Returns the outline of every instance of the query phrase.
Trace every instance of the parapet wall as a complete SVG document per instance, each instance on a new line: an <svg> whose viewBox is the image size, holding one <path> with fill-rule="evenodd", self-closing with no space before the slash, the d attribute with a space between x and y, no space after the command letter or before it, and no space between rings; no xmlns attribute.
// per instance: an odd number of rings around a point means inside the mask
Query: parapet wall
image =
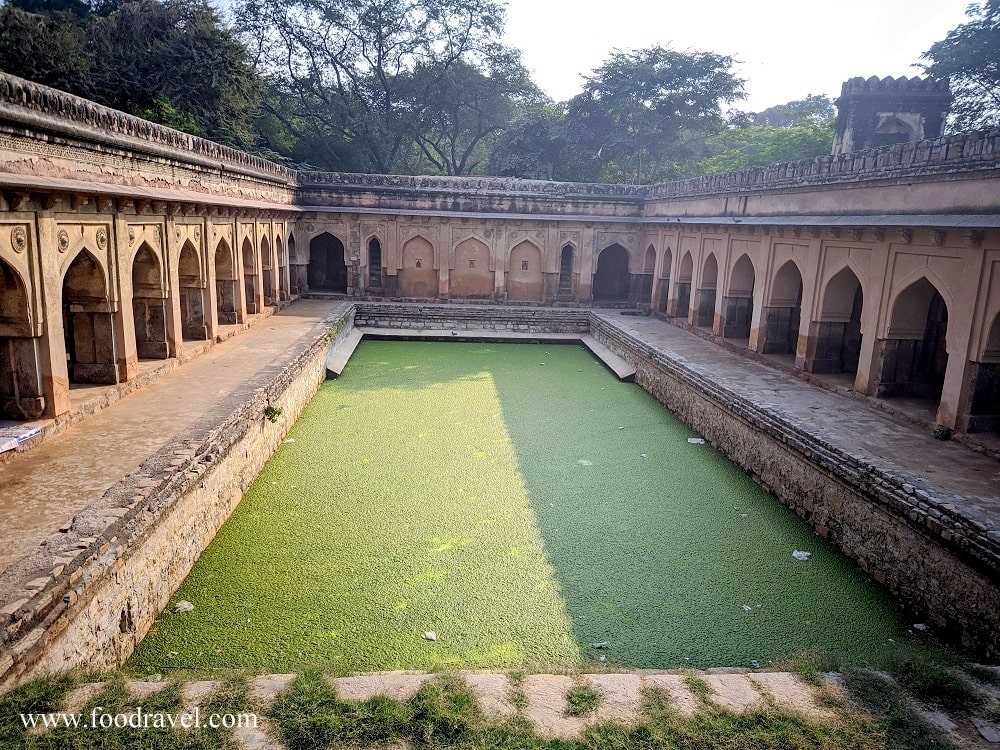
<svg viewBox="0 0 1000 750"><path fill-rule="evenodd" d="M931 495L830 444L767 409L703 378L666 352L655 349L596 314L592 316L592 335L637 368L636 382L693 429L698 431L735 463L753 475L756 481L847 555L878 582L884 585L912 614L957 639L964 648L995 659L1000 653L1000 544L975 523L956 512L947 495Z"/></svg>

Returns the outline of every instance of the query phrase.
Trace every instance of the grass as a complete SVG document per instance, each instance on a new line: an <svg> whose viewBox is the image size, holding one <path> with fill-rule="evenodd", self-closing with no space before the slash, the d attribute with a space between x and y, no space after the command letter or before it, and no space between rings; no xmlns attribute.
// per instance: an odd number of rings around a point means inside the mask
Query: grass
<svg viewBox="0 0 1000 750"><path fill-rule="evenodd" d="M236 510L174 597L195 603L193 613L163 613L127 665L143 673L187 668L287 672L315 668L337 674L382 670L478 668L574 671L606 654L607 664L657 668L763 664L803 649L865 650L899 634L898 615L883 593L852 565L710 446L688 444L691 432L637 386L618 382L599 362L579 347L440 343L364 342L339 380L325 383ZM791 558L794 548L814 554L806 564ZM439 634L436 643L422 639L425 630ZM611 644L598 652L589 646L603 640Z"/></svg>
<svg viewBox="0 0 1000 750"><path fill-rule="evenodd" d="M603 697L597 690L585 685L575 685L567 691L565 698L567 704L566 715L574 717L585 717L596 713L602 702Z"/></svg>

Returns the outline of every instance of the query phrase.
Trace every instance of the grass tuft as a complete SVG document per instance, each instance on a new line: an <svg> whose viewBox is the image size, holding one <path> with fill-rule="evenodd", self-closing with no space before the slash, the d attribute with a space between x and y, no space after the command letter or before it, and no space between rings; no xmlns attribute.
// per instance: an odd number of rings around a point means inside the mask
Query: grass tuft
<svg viewBox="0 0 1000 750"><path fill-rule="evenodd" d="M455 740L467 734L483 721L483 716L474 692L456 675L443 675L424 684L409 702L413 714L412 723L412 730L420 740L426 743L444 740Z"/></svg>
<svg viewBox="0 0 1000 750"><path fill-rule="evenodd" d="M701 701L705 702L712 693L712 689L706 680L695 674L689 673L684 675L683 680L685 685L692 694Z"/></svg>
<svg viewBox="0 0 1000 750"><path fill-rule="evenodd" d="M567 716L578 717L586 717L595 713L603 701L602 694L590 686L584 685L576 685L568 690L565 697L567 706L565 712Z"/></svg>
<svg viewBox="0 0 1000 750"><path fill-rule="evenodd" d="M75 684L75 679L67 674L45 677L28 682L0 696L0 747L12 750L28 747L29 739L20 715L47 713L57 710L68 692Z"/></svg>

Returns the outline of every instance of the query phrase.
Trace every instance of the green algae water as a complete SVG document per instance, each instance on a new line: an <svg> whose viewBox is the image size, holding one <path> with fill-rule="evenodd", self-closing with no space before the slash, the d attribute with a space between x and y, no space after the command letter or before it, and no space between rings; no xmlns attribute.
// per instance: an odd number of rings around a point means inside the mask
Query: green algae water
<svg viewBox="0 0 1000 750"><path fill-rule="evenodd" d="M609 664L646 668L746 666L817 648L859 653L880 645L900 631L899 615L883 593L854 566L710 446L688 443L693 433L639 387L621 382L579 346L365 341L339 379L325 383L171 601L192 601L194 612L162 614L126 666L134 670L240 668L261 672L289 672L315 666L337 674L400 669L480 668L550 670L579 668L604 656ZM805 562L792 558L795 550L812 552Z"/></svg>

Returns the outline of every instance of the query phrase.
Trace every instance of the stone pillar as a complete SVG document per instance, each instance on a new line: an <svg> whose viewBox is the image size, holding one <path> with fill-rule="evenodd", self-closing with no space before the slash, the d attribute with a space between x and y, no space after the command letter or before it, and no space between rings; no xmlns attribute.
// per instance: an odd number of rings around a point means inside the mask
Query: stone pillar
<svg viewBox="0 0 1000 750"><path fill-rule="evenodd" d="M574 270L576 277L576 300L580 302L590 302L593 297L593 276L595 269L595 232L593 227L585 227L581 234L581 242L578 251L579 262Z"/></svg>
<svg viewBox="0 0 1000 750"><path fill-rule="evenodd" d="M205 261L205 270L206 288L204 296L205 304L204 317L207 339L212 341L218 336L219 330L218 294L216 268L215 269L214 224L206 217L202 217L202 230L203 246L202 250Z"/></svg>
<svg viewBox="0 0 1000 750"><path fill-rule="evenodd" d="M163 253L169 298L167 306L167 333L168 349L171 355L178 358L183 356L184 347L183 340L183 318L181 306L181 290L179 274L179 266L180 246L176 238L176 225L174 215L169 212L165 219Z"/></svg>
<svg viewBox="0 0 1000 750"><path fill-rule="evenodd" d="M124 213L116 210L109 240L113 244L109 251L112 261L109 271L109 293L113 307L117 302L118 312L114 313L116 346L118 354L118 363L123 381L131 380L138 375L138 355L135 329L132 281L132 257L129 242L128 226Z"/></svg>
<svg viewBox="0 0 1000 750"><path fill-rule="evenodd" d="M69 377L63 320L61 311L63 272L62 266L65 256L58 250L57 225L51 211L40 211L37 215L38 237L38 254L41 272L42 299L47 303L40 353L43 367L43 388L46 400L46 417L54 417L70 411L71 405L69 394Z"/></svg>

